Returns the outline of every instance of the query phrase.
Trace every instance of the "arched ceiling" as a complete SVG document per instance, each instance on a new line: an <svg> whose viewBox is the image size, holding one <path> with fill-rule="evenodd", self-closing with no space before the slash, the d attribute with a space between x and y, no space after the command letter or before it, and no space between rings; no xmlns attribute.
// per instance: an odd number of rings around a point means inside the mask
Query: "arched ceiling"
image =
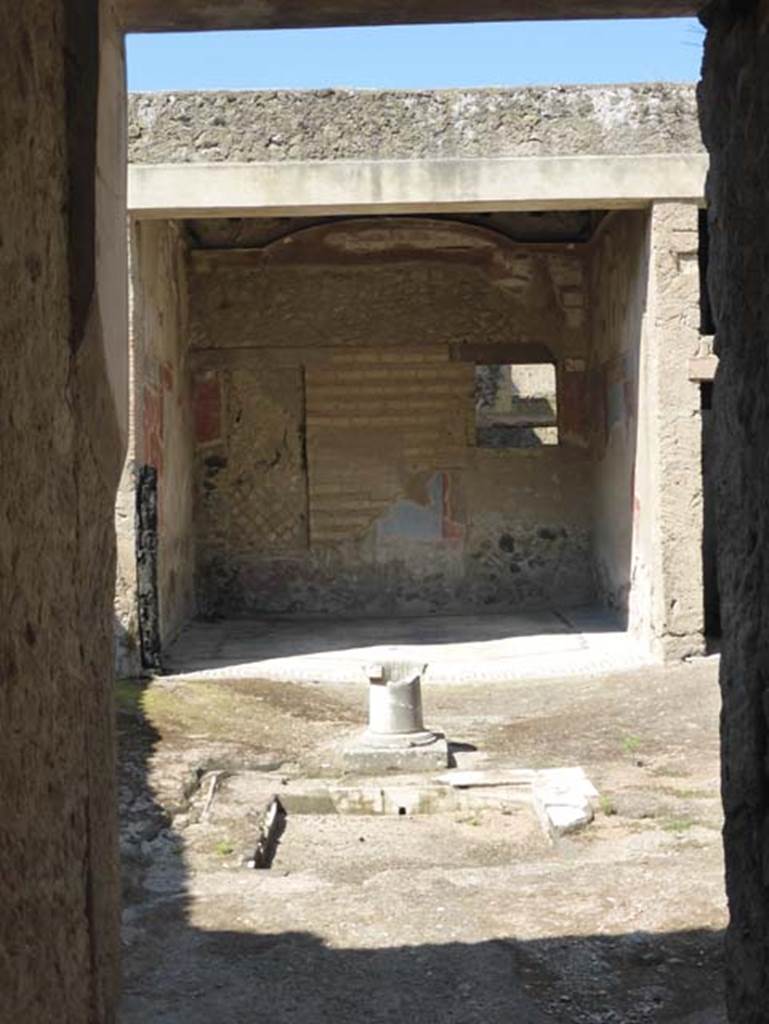
<svg viewBox="0 0 769 1024"><path fill-rule="evenodd" d="M603 211L566 211L540 212L497 212L449 215L429 214L429 220L440 223L464 224L487 229L513 242L526 243L583 243L589 241L594 231L605 215ZM183 224L188 243L192 249L263 249L278 240L319 225L340 224L361 218L329 217L322 218L301 217L285 218L223 218L186 220ZM398 218L405 223L423 221L422 215ZM373 227L382 218L367 218Z"/></svg>

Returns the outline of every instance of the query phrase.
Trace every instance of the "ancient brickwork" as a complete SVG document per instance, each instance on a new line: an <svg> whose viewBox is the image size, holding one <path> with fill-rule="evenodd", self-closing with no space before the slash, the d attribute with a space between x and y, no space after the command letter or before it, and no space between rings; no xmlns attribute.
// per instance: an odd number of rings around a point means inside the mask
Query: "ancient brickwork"
<svg viewBox="0 0 769 1024"><path fill-rule="evenodd" d="M471 414L472 364L450 363L446 352L442 361L409 362L408 357L383 363L376 351L359 353L368 359L335 363L328 367L311 368L307 375L307 440L312 544L320 544L363 534L401 494L401 475L463 467L471 437Z"/></svg>
<svg viewBox="0 0 769 1024"><path fill-rule="evenodd" d="M256 371L245 368L197 374L195 391L196 419L198 426L196 460L195 533L199 543L197 602L202 614L213 614L226 605L235 606L249 588L247 567L273 553L284 556L307 549L307 486L303 445L304 396L301 367L278 371Z"/></svg>
<svg viewBox="0 0 769 1024"><path fill-rule="evenodd" d="M194 348L251 348L270 349L339 346L401 347L417 341L420 346L469 342L489 344L559 338L563 353L582 355L585 321L582 260L578 253L541 252L469 226L465 229L429 219L415 229L412 222L387 218L387 226L364 221L309 229L262 251L197 252L192 261L198 285L191 290L190 344ZM418 339L404 313L407 309L419 320ZM459 229L463 247L450 251ZM359 279L357 301L350 299L355 279ZM442 255L432 261L425 251L433 248ZM322 312L334 309L334 316L318 314Z"/></svg>
<svg viewBox="0 0 769 1024"><path fill-rule="evenodd" d="M258 612L389 613L516 607L589 600L593 593L588 497L589 459L581 388L571 381L563 417L565 443L552 449L492 450L475 447L475 361L509 361L522 351L550 351L565 378L584 378L588 305L584 256L578 249L520 246L473 226L398 218L313 227L256 251L195 252L192 263L190 334L195 380L198 595L208 613L240 615Z"/></svg>
<svg viewBox="0 0 769 1024"><path fill-rule="evenodd" d="M769 675L768 629L769 581L766 552L769 541L769 477L766 466L766 439L769 434L769 320L766 313L769 302L769 202L766 185L769 108L769 8L766 3L724 2L711 4L701 95L703 135L712 155L708 191L711 237L709 282L717 333L718 368L714 398L717 462L718 567L723 635L721 669L722 713L722 776L725 813L726 876L731 918L727 939L727 994L730 1018L736 1024L763 1024L769 1003L769 875L767 868L769 813L767 679Z"/></svg>

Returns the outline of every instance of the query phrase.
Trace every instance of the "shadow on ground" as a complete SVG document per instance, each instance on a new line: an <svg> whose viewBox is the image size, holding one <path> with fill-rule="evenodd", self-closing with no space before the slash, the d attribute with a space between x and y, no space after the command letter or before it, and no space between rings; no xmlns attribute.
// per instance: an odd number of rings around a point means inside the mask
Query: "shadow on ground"
<svg viewBox="0 0 769 1024"><path fill-rule="evenodd" d="M506 938L471 944L451 943L377 949L332 949L317 935L299 931L256 935L233 931L204 932L184 926L182 908L177 919L166 917L161 929L168 963L152 959L126 993L125 1024L202 1024L214 1021L229 1024L265 1020L300 1024L417 1021L427 1024L537 1024L555 1021L601 1024L640 1024L653 1021L680 1024L721 1024L725 1019L720 1010L721 933L698 931L651 935L636 933L611 937L566 936L532 942Z"/></svg>

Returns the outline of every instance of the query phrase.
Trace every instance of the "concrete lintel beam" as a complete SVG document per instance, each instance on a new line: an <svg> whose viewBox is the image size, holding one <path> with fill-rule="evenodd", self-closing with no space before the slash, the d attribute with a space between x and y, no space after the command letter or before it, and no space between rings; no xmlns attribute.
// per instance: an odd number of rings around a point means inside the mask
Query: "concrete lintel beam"
<svg viewBox="0 0 769 1024"><path fill-rule="evenodd" d="M128 210L138 219L361 214L399 214L413 212L467 212L497 210L605 209L643 207L656 200L703 203L707 159L705 154L497 158L489 159L290 162L241 164L234 163L133 165L129 167Z"/></svg>

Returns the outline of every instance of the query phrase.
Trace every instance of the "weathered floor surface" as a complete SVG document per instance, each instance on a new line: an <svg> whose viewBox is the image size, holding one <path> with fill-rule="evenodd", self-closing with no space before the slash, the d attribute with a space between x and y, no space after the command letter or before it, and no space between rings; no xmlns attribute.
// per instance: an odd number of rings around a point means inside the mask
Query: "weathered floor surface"
<svg viewBox="0 0 769 1024"><path fill-rule="evenodd" d="M426 686L425 701L429 723L446 729L461 767L581 765L602 794L595 820L585 831L551 845L525 806L444 810L439 813L365 816L290 813L271 869L249 871L240 860L254 850L257 811L269 794L339 780L338 748L363 725L365 692L358 686L176 677L119 687L125 907L123 1024L344 1024L413 1021L422 1024L535 1024L554 1021L602 1024L722 1024L721 944L725 921L718 794L717 665L710 659L666 669L652 668L600 677Z"/></svg>
<svg viewBox="0 0 769 1024"><path fill-rule="evenodd" d="M610 610L589 606L499 614L343 619L271 618L190 622L165 658L167 671L188 678L246 679L251 678L312 682L358 682L362 665L375 660L413 660L428 663L428 682L507 682L520 679L574 676L635 669L649 663L649 655L624 629Z"/></svg>

